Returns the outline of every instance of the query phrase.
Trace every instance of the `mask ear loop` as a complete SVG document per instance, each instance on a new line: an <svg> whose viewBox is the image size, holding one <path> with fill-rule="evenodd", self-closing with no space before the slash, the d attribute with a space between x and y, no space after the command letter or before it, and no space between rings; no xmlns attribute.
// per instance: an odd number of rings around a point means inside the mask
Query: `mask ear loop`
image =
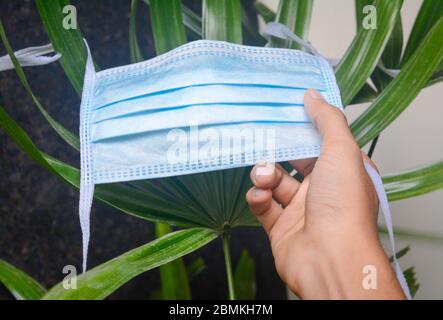
<svg viewBox="0 0 443 320"><path fill-rule="evenodd" d="M82 233L83 258L82 269L84 273L87 268L87 261L90 236L90 215L94 192L94 184L92 170L92 157L90 131L90 112L91 108L90 103L93 92L95 79L95 69L91 54L86 40L84 40L87 52L87 58L80 111L80 147L81 168L80 189L79 212L79 216Z"/></svg>
<svg viewBox="0 0 443 320"><path fill-rule="evenodd" d="M398 280L405 295L408 300L412 299L406 280L397 259L395 245L393 226L391 213L386 193L384 187L383 182L380 176L376 170L368 163L364 162L365 168L369 176L372 181L374 186L380 203L380 207L383 215L388 233L391 248L393 256L393 262L396 275Z"/></svg>
<svg viewBox="0 0 443 320"><path fill-rule="evenodd" d="M274 37L295 42L301 46L309 53L316 56L320 56L319 55L318 51L307 41L301 38L295 34L286 26L280 23L275 22L271 22L266 24L263 34L263 36L270 42L270 37Z"/></svg>
<svg viewBox="0 0 443 320"><path fill-rule="evenodd" d="M42 46L30 47L13 52L19 63L22 67L31 66L36 66L45 65L56 61L61 58L61 54L54 51L52 44L48 44ZM15 69L11 59L8 54L4 56L0 57L0 71ZM52 56L45 56L52 53L56 53Z"/></svg>

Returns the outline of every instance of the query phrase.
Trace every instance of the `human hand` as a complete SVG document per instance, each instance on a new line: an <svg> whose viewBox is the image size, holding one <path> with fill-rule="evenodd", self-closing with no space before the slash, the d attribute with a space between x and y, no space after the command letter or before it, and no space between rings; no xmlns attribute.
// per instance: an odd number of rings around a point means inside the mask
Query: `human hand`
<svg viewBox="0 0 443 320"><path fill-rule="evenodd" d="M262 224L270 239L277 271L292 291L302 298L313 299L405 299L402 291L379 240L377 231L378 199L371 181L364 168L364 160L375 166L359 148L348 127L346 119L340 110L328 104L317 91L310 89L304 96L306 111L319 132L323 142L319 159L305 159L290 163L305 178L301 183L292 177L279 165L257 164L250 173L254 187L249 190L246 197L251 210ZM364 276L363 269L369 265L374 266L377 273L377 290L365 289L362 284Z"/></svg>

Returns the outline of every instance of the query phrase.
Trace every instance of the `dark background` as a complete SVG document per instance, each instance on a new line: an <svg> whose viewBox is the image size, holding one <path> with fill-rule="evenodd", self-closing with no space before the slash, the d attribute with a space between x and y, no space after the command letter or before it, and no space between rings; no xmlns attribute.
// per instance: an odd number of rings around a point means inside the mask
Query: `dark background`
<svg viewBox="0 0 443 320"><path fill-rule="evenodd" d="M81 257L81 235L78 217L78 192L42 168L20 151L18 147L4 132L0 130L0 257L28 273L48 288L63 279L62 269L65 264L75 264L80 271ZM77 7L78 23L91 48L95 60L103 69L130 63L128 37L130 0L71 1ZM89 257L89 266L95 266L153 239L153 223L130 216L95 201L91 215L91 230L92 234ZM44 119L22 86L14 70L0 72L0 103L7 111L26 131L40 149L73 165L78 166L79 154L63 142ZM50 114L73 132L77 132L80 100L57 62L46 66L25 68L26 75L34 92ZM243 228L232 231L233 260L235 265L242 250L246 248L256 261L257 299L285 299L285 287L276 274L270 249L265 233L260 228ZM13 50L50 43L33 1L17 0L0 0L0 15ZM218 239L209 245L185 257L185 263L201 255L208 266L192 283L193 299L226 299L227 289L221 240ZM152 291L159 287L159 275L157 270L152 270L132 280L112 295L110 299L146 299ZM154 57L148 7L140 2L138 12L138 23L139 41L144 54L149 58ZM201 0L183 2L200 13ZM0 285L0 299L13 299L8 291ZM251 9L252 1L243 1L246 7ZM0 44L0 55L6 54L5 48Z"/></svg>

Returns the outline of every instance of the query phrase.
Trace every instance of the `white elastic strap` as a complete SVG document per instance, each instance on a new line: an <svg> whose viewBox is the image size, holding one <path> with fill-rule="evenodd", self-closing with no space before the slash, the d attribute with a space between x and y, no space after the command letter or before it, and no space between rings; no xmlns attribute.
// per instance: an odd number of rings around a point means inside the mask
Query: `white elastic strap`
<svg viewBox="0 0 443 320"><path fill-rule="evenodd" d="M271 36L286 40L293 41L301 46L309 53L314 55L319 56L319 54L315 48L308 41L301 38L295 34L286 26L280 23L275 22L271 22L266 24L263 36L269 41Z"/></svg>
<svg viewBox="0 0 443 320"><path fill-rule="evenodd" d="M89 127L89 103L92 93L95 76L95 68L89 48L85 40L87 52L87 58L82 95L82 99L80 111L80 140L81 148L80 150L81 166L80 197L79 204L79 216L82 234L83 258L82 268L84 273L87 268L88 249L90 237L90 214L92 205L94 190L94 183L92 177L91 157Z"/></svg>
<svg viewBox="0 0 443 320"><path fill-rule="evenodd" d="M384 187L382 179L378 173L369 163L365 162L364 164L367 172L373 183L379 200L380 206L385 222L389 237L390 244L393 256L393 260L395 272L398 280L404 293L408 300L411 300L411 295L407 283L397 259L396 252L392 219L388 201L386 193Z"/></svg>
<svg viewBox="0 0 443 320"><path fill-rule="evenodd" d="M61 55L60 53L56 53L52 56L45 56L55 52L51 44L46 44L48 45L34 47L30 47L13 52L19 63L22 67L31 66L36 66L45 65L51 63L60 59ZM11 59L9 55L4 56L0 57L0 71L15 69Z"/></svg>

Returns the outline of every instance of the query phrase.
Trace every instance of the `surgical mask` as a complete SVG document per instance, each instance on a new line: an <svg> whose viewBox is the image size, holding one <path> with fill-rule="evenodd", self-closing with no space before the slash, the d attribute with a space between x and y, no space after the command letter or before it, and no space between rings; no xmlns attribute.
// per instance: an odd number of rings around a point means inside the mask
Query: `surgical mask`
<svg viewBox="0 0 443 320"><path fill-rule="evenodd" d="M321 145L320 137L303 109L303 96L308 88L314 88L321 93L329 103L342 109L340 96L332 68L325 59L312 53L295 50L244 46L218 41L194 41L150 60L139 63L96 72L89 51L87 62L80 115L81 162L80 219L83 235L83 266L85 270L89 237L89 218L95 184L165 177L254 165L257 161L277 162L307 158L318 157Z"/></svg>
<svg viewBox="0 0 443 320"><path fill-rule="evenodd" d="M90 233L90 214L95 184L174 176L253 165L262 160L273 162L319 157L321 145L320 137L305 112L303 106L303 96L308 88L314 88L321 93L327 102L342 110L341 101L333 70L327 60L320 56L311 44L299 38L283 25L270 22L265 31L267 35L297 42L306 51L243 46L217 41L195 41L145 62L95 72L94 66L89 49L86 67L80 114L81 174L79 213L83 239L83 270L86 270L87 255ZM406 296L410 299L410 293L396 257L391 217L387 199L380 176L369 164L365 163L365 167L376 189L388 231L397 277ZM23 55L21 65L34 65L45 64L58 59L59 55L47 58L40 56L53 51L49 46L17 51ZM0 61L4 70L11 67L8 57L2 57Z"/></svg>

